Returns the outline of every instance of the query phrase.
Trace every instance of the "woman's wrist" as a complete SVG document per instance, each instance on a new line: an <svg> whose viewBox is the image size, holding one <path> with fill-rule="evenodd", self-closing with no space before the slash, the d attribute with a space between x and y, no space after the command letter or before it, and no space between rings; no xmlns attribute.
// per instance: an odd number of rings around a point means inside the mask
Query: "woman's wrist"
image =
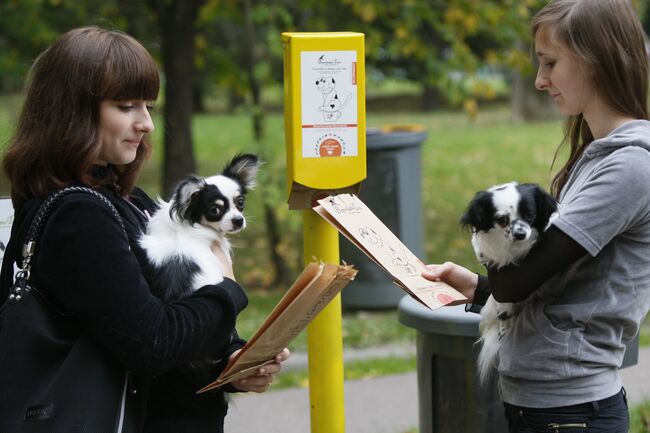
<svg viewBox="0 0 650 433"><path fill-rule="evenodd" d="M481 274L477 274L477 284L475 289L474 294L470 302L465 307L465 311L469 312L480 313L481 309L485 304L491 293L489 285L489 281L487 277Z"/></svg>

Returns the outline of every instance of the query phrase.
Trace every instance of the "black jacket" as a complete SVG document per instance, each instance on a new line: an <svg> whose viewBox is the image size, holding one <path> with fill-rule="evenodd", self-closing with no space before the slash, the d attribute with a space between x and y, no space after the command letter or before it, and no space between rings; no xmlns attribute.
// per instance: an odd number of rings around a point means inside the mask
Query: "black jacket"
<svg viewBox="0 0 650 433"><path fill-rule="evenodd" d="M217 285L205 286L186 298L165 304L151 294L142 268L144 256L136 241L145 221L140 209L153 206L152 202L141 190L136 190L129 202L110 191L102 191L117 208L123 219L128 235L127 239L107 206L88 194L76 193L65 196L53 211L42 233L33 264L31 281L56 307L69 314L69 319L61 320L60 327L68 332L88 335L92 341L104 349L108 358L134 375L131 395L140 401L136 406L143 431L164 431L161 426L179 422L198 423L217 427L206 431L218 431L227 410L223 392L195 396L196 381L209 382L223 365L214 366L216 371L188 379L177 370L195 361L220 355L226 356L243 345L241 340L232 340L236 316L247 304L246 295L236 283L228 279ZM22 391L39 386L45 374L49 348L42 348L43 359L38 362L31 359L5 359L0 366L0 405L19 398ZM13 262L20 261L22 244L31 221L42 200L32 199L16 210L10 241L5 252L0 279L0 301L4 303L13 280ZM32 364L28 374L24 374L26 362Z"/></svg>

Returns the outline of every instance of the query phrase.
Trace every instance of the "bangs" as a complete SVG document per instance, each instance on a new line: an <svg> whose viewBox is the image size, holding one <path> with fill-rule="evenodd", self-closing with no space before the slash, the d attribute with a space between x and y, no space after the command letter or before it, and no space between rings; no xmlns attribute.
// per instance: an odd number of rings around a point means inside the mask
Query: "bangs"
<svg viewBox="0 0 650 433"><path fill-rule="evenodd" d="M155 62L145 48L129 36L122 33L112 32L116 36L112 41L107 56L104 76L100 94L101 99L125 100L138 99L152 101L157 99L159 91L159 73Z"/></svg>

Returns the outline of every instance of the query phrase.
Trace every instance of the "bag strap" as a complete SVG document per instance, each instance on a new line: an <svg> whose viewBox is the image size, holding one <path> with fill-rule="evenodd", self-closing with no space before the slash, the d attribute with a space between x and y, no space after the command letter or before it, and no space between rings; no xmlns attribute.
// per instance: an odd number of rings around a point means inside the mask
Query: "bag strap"
<svg viewBox="0 0 650 433"><path fill-rule="evenodd" d="M30 275L31 263L35 250L36 244L40 236L42 230L51 212L62 197L71 193L86 193L94 196L107 205L117 220L123 232L126 236L126 230L122 219L119 213L115 207L106 196L90 188L78 186L71 186L58 191L50 195L40 206L29 228L25 242L22 249L23 261L21 270L18 271L15 278L27 281Z"/></svg>

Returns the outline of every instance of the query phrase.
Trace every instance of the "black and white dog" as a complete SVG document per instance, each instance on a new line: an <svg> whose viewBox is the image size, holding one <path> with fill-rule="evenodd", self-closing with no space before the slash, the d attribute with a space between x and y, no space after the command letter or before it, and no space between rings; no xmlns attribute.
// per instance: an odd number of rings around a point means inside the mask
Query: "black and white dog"
<svg viewBox="0 0 650 433"><path fill-rule="evenodd" d="M158 209L147 224L147 231L139 240L140 245L145 251L152 269L151 276L152 292L165 301L175 300L188 294L188 286L193 291L207 284L217 284L223 280L223 267L212 251L213 243L218 243L229 260L231 259L231 246L227 236L242 230L247 226L243 213L246 193L255 187L257 173L261 163L257 156L250 154L242 154L234 157L219 175L203 178L192 175L179 182L169 202L160 200Z"/></svg>
<svg viewBox="0 0 650 433"><path fill-rule="evenodd" d="M509 264L515 264L527 255L531 248L538 240L556 214L558 207L557 201L550 195L535 184L520 184L513 182L495 186L483 191L477 192L460 221L463 226L472 228L472 245L477 258L485 266L500 268ZM482 383L486 382L492 368L495 364L502 337L508 332L512 324L512 319L516 313L514 303L498 303L491 295L481 311L481 321L479 325L482 345L478 360L479 377Z"/></svg>

